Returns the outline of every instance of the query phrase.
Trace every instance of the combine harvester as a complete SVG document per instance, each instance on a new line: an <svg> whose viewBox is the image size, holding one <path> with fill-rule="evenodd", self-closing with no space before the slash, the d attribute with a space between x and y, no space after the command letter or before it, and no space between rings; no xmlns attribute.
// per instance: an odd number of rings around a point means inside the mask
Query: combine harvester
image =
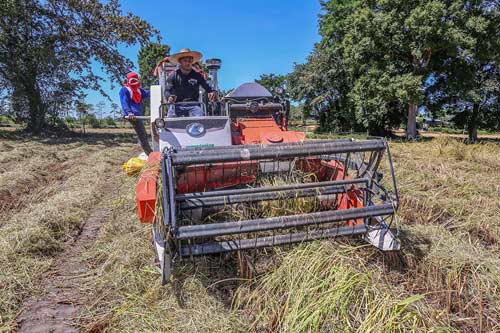
<svg viewBox="0 0 500 333"><path fill-rule="evenodd" d="M151 87L151 122L155 152L149 155L146 170L139 179L136 189L138 212L141 223L152 223L154 244L160 264L163 283L167 283L170 278L174 261L184 258L310 241L314 240L358 235L383 251L399 250L400 245L388 228L398 205L397 189L388 145L385 139L379 138L358 141L353 139L327 140L305 140L305 133L287 130L290 105L280 90L274 96L258 83L245 83L216 103L200 103L205 111L205 117L167 118L167 104L162 92L166 76L171 69L166 62L160 69L160 85ZM291 211L282 216L274 217L261 213L248 219L235 218L234 214L220 213L229 208L233 211L251 211L260 207L264 213L272 207L288 204L294 200L308 200L312 202L308 211L299 213ZM211 59L206 61L213 87L217 89L217 71L220 67L220 59ZM376 170L385 155L391 178L383 187L381 174ZM272 179L279 179L281 183L277 184Z"/></svg>

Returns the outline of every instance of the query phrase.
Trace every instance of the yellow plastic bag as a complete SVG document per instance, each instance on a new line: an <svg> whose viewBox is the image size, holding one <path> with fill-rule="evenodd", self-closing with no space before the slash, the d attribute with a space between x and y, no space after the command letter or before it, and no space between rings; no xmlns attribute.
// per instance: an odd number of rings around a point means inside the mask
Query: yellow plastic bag
<svg viewBox="0 0 500 333"><path fill-rule="evenodd" d="M146 161L138 157L134 157L125 162L121 167L121 169L129 176L133 176L138 174L144 167L146 163Z"/></svg>

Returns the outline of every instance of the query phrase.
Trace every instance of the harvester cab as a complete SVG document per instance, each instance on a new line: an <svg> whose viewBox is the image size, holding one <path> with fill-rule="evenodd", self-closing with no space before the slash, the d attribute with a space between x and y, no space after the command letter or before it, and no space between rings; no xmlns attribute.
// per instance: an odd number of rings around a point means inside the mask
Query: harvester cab
<svg viewBox="0 0 500 333"><path fill-rule="evenodd" d="M281 96L274 96L258 83L246 83L225 96L217 107L217 116L212 111L201 117L167 118L161 85L152 87L151 101L153 138L157 151L148 156L148 166L141 176L136 188L138 211L141 222L152 224L154 244L161 269L163 284L169 280L175 262L184 258L332 238L358 236L384 251L399 250L400 245L389 229L398 204L397 190L388 143L382 138L363 140L344 139L332 140L306 140L304 132L288 131L289 102ZM212 84L217 84L216 70L220 67L220 60L208 60ZM384 179L378 169L381 164L390 175Z"/></svg>

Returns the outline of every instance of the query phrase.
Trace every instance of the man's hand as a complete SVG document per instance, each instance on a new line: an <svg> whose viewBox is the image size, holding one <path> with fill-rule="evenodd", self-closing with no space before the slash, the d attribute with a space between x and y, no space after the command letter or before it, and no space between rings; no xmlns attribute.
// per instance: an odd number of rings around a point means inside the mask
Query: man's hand
<svg viewBox="0 0 500 333"><path fill-rule="evenodd" d="M168 98L167 103L171 104L175 103L176 99L176 96L174 95L170 95Z"/></svg>
<svg viewBox="0 0 500 333"><path fill-rule="evenodd" d="M129 114L128 114L127 118L130 120L135 120L136 117L135 114L131 113Z"/></svg>
<svg viewBox="0 0 500 333"><path fill-rule="evenodd" d="M212 92L208 93L208 97L211 102L215 102L217 99L217 92L213 91L215 92Z"/></svg>

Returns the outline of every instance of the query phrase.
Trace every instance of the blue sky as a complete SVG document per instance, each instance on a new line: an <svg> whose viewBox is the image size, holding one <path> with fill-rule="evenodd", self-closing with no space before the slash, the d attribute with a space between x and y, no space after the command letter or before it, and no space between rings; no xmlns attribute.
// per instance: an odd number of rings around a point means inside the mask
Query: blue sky
<svg viewBox="0 0 500 333"><path fill-rule="evenodd" d="M149 22L159 30L162 37L162 42L170 45L172 54L185 47L202 52L205 58L221 58L223 63L219 76L219 82L222 89L234 88L242 83L252 81L264 73L286 74L291 71L294 62L303 63L319 38L317 31L317 20L320 9L319 0L293 0L289 1L267 0L240 1L218 0L209 1L199 0L159 1L145 0L120 0L124 12L132 12ZM121 47L120 52L136 63L139 46ZM109 102L97 92L88 92L87 102L94 104L102 100L109 106ZM108 84L103 85L115 103L119 103L118 94L119 86L112 91Z"/></svg>

